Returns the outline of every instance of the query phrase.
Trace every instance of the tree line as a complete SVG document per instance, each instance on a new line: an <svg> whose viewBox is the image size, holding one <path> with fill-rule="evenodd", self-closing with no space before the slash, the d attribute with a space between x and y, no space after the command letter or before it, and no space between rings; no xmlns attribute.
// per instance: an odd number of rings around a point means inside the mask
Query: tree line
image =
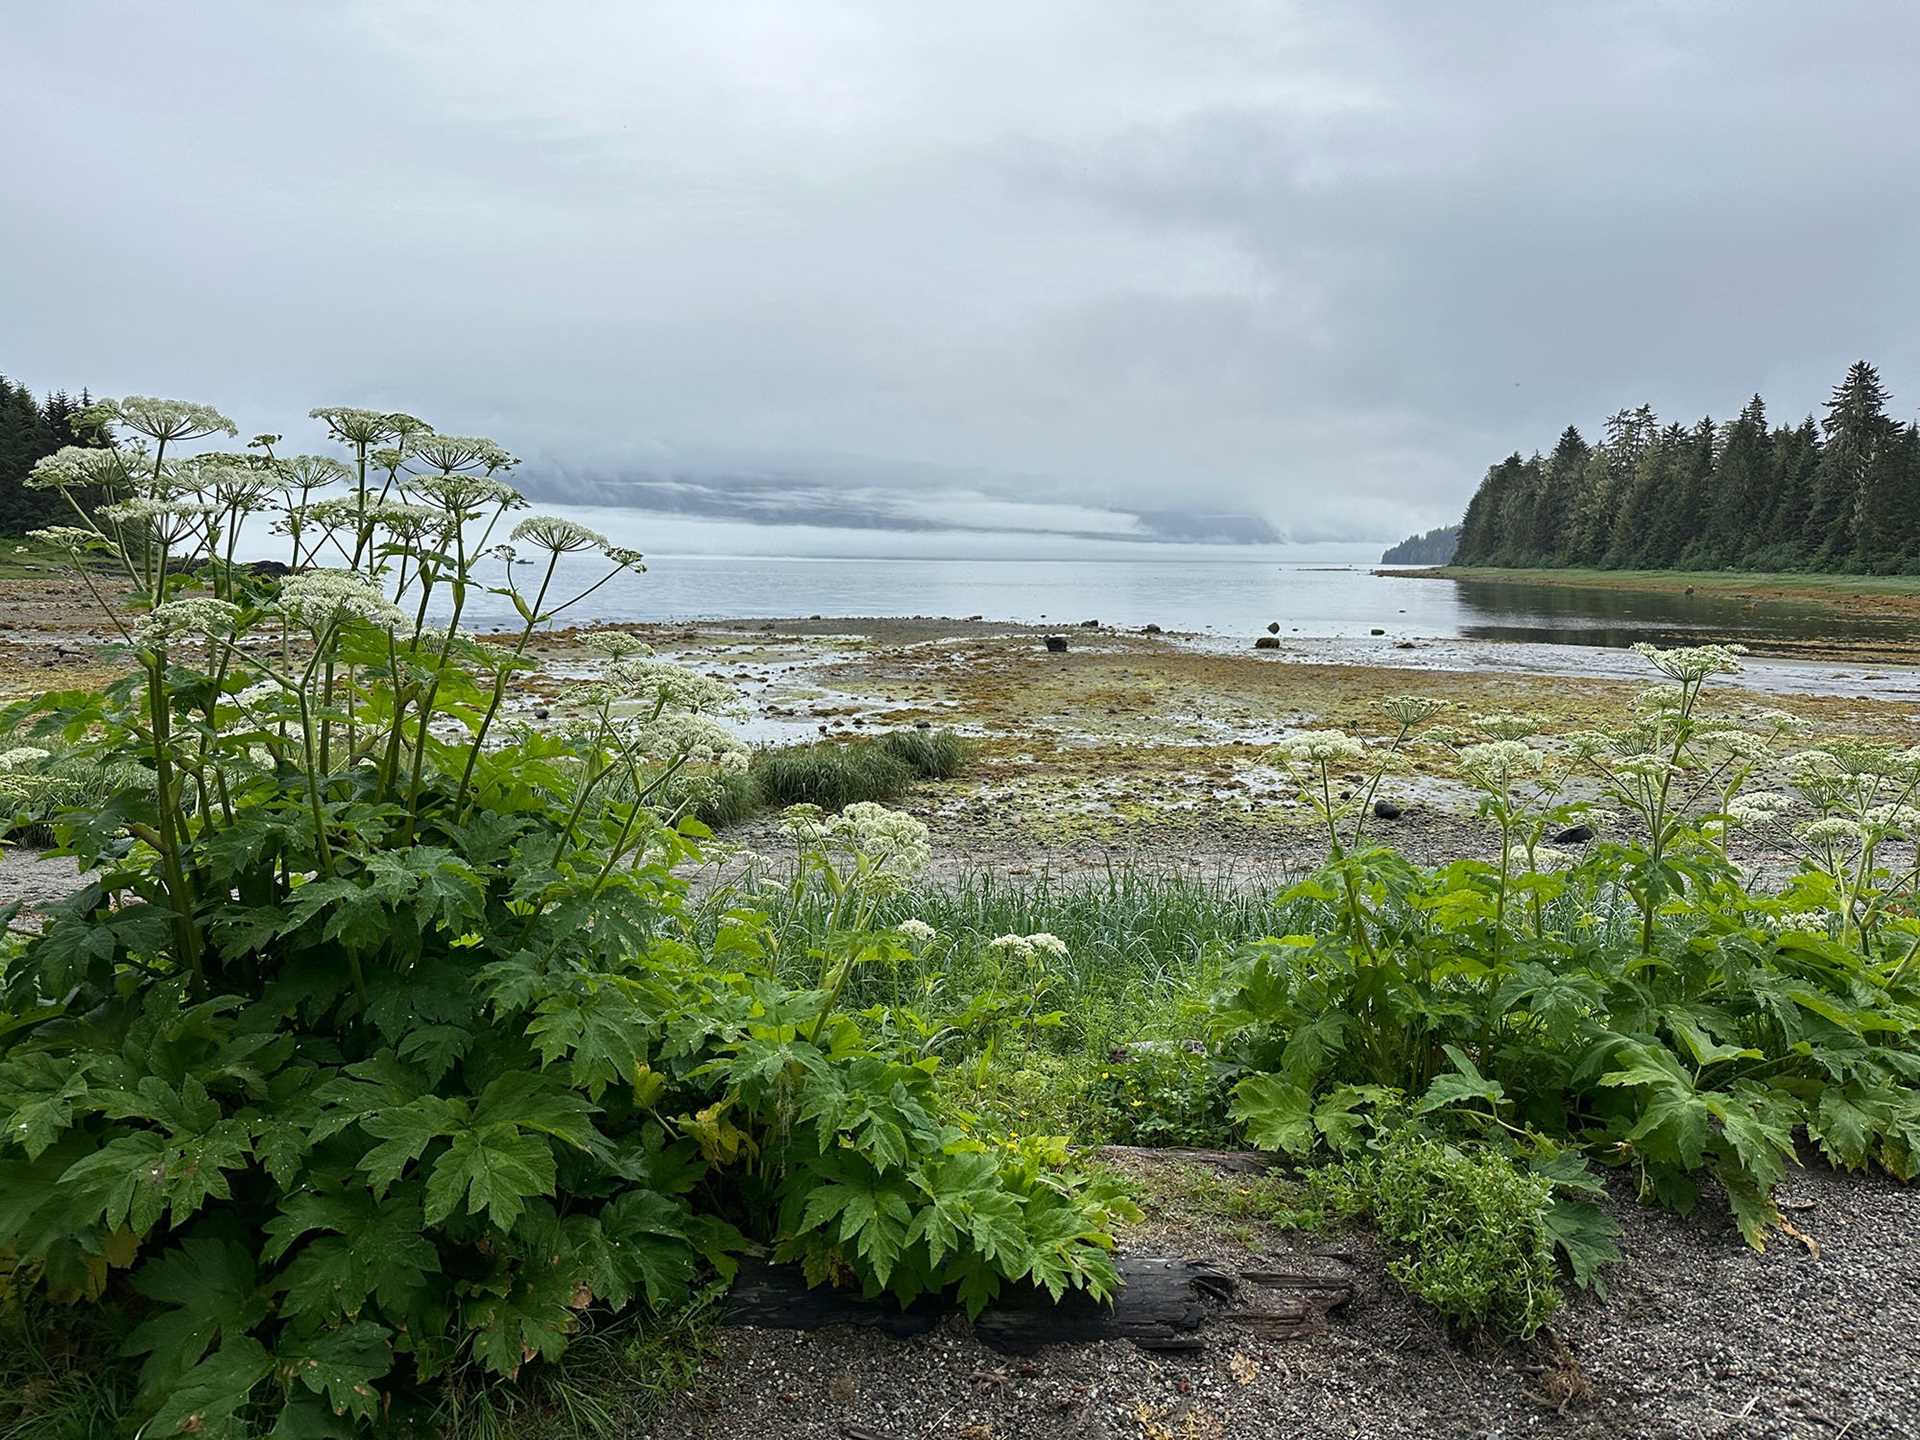
<svg viewBox="0 0 1920 1440"><path fill-rule="evenodd" d="M1601 441L1594 445L1569 425L1547 456L1513 454L1490 468L1466 509L1454 564L1479 566L1858 571L1864 573L1920 573L1920 426L1888 414L1889 395L1874 365L1859 360L1834 389L1821 418L1774 426L1757 393L1731 422L1662 423L1650 406L1620 410L1606 420Z"/></svg>
<svg viewBox="0 0 1920 1440"><path fill-rule="evenodd" d="M1387 549L1381 557L1381 564L1412 565L1445 565L1452 562L1459 542L1461 527L1456 524L1436 528L1409 537Z"/></svg>
<svg viewBox="0 0 1920 1440"><path fill-rule="evenodd" d="M28 530L73 519L65 503L55 491L27 489L24 482L36 461L68 445L97 445L105 442L97 426L84 416L93 402L85 390L78 399L56 390L40 402L29 388L0 374L0 534L19 535Z"/></svg>

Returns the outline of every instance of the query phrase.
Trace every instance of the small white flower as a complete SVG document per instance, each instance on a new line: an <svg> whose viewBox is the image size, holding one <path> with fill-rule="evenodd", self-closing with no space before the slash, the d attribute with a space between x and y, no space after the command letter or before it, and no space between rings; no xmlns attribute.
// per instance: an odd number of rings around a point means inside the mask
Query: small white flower
<svg viewBox="0 0 1920 1440"><path fill-rule="evenodd" d="M619 692L633 697L659 700L667 706L697 713L732 710L738 703L736 692L726 683L664 660L637 656L615 662L608 667L608 682Z"/></svg>
<svg viewBox="0 0 1920 1440"><path fill-rule="evenodd" d="M1504 788L1515 780L1540 774L1547 758L1543 752L1516 739L1500 739L1467 746L1458 752L1461 767L1479 783L1497 788Z"/></svg>
<svg viewBox="0 0 1920 1440"><path fill-rule="evenodd" d="M615 661L638 656L650 656L653 652L652 646L640 637L629 632L615 631L594 631L579 637L583 648Z"/></svg>
<svg viewBox="0 0 1920 1440"><path fill-rule="evenodd" d="M30 746L17 746L0 753L0 771L11 771L22 765L36 763L50 758L50 752L42 748Z"/></svg>
<svg viewBox="0 0 1920 1440"><path fill-rule="evenodd" d="M1772 791L1751 791L1736 797L1725 807L1728 817L1738 823L1751 825L1771 822L1791 806L1789 797Z"/></svg>
<svg viewBox="0 0 1920 1440"><path fill-rule="evenodd" d="M1402 728L1410 730L1448 708L1448 702L1415 695L1391 696L1381 702L1381 709Z"/></svg>
<svg viewBox="0 0 1920 1440"><path fill-rule="evenodd" d="M911 943L921 945L929 943L936 938L937 932L932 926L917 918L912 918L899 923L895 928L900 935Z"/></svg>
<svg viewBox="0 0 1920 1440"><path fill-rule="evenodd" d="M28 538L71 551L80 549L104 538L96 531L73 526L55 525L27 532ZM23 550L27 547L16 547Z"/></svg>
<svg viewBox="0 0 1920 1440"><path fill-rule="evenodd" d="M315 570L291 577L282 583L276 604L279 610L293 621L317 633L340 621L357 618L381 628L394 629L407 623L403 612L384 597L376 582L359 572L343 570Z"/></svg>
<svg viewBox="0 0 1920 1440"><path fill-rule="evenodd" d="M1839 817L1827 817L1811 823L1800 832L1802 837L1808 844L1821 848L1858 845L1863 837L1863 828L1859 823Z"/></svg>
<svg viewBox="0 0 1920 1440"><path fill-rule="evenodd" d="M1270 754L1275 763L1289 768L1321 766L1332 768L1366 760L1366 751L1362 742L1338 730L1310 732L1281 741Z"/></svg>
<svg viewBox="0 0 1920 1440"><path fill-rule="evenodd" d="M189 598L166 602L143 615L129 627L134 644L149 648L163 646L175 636L194 634L209 637L225 636L231 633L240 612L237 607L225 601L209 598Z"/></svg>
<svg viewBox="0 0 1920 1440"><path fill-rule="evenodd" d="M551 515L531 515L520 521L511 533L511 539L516 542L524 542L555 554L574 553L589 550L606 550L610 543L604 535L569 519Z"/></svg>
<svg viewBox="0 0 1920 1440"><path fill-rule="evenodd" d="M1738 657L1748 653L1743 645L1710 645L1664 649L1643 642L1632 647L1634 652L1663 673L1684 684L1699 681L1711 675L1738 673L1742 668Z"/></svg>

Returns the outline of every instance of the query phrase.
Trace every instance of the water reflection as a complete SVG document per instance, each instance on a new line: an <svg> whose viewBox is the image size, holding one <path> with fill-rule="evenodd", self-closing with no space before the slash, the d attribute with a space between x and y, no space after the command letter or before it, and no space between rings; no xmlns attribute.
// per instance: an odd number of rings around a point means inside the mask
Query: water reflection
<svg viewBox="0 0 1920 1440"><path fill-rule="evenodd" d="M1715 593L1636 592L1603 588L1461 581L1453 582L1459 604L1459 634L1468 638L1613 647L1648 641L1659 644L1701 643L1707 640L1763 645L1784 640L1855 642L1864 645L1903 643L1912 640L1916 628L1909 620L1849 615L1842 611L1793 602Z"/></svg>

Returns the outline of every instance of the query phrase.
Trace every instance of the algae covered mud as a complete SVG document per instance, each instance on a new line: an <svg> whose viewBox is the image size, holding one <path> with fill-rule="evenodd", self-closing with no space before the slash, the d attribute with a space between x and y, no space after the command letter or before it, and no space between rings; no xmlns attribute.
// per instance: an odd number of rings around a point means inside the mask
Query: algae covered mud
<svg viewBox="0 0 1920 1440"><path fill-rule="evenodd" d="M1110 567L1077 564L1028 576L1033 623L961 618L866 618L827 610L886 594L901 608L1015 603L987 564L932 570L927 590L905 593L881 562L666 561L608 597L590 619L639 632L661 652L728 681L744 699L735 727L755 745L775 745L919 726L957 730L974 744L966 774L918 786L905 804L932 824L941 867L1064 873L1136 862L1265 876L1318 860L1318 844L1283 777L1264 762L1274 742L1302 729L1330 726L1377 736L1383 697L1413 691L1451 702L1464 712L1537 710L1567 729L1622 717L1648 676L1625 644L1646 634L1666 638L1658 596L1542 584L1539 590L1594 597L1584 624L1554 622L1540 640L1520 616L1534 587L1507 605L1500 635L1466 633L1472 587L1348 570L1298 569L1284 595L1319 598L1289 615L1223 586L1208 604L1245 606L1233 629L1180 627L1179 615L1199 612L1204 584L1232 574L1224 567L1188 566L1122 605ZM1796 623L1743 632L1758 651L1724 689L1727 703L1777 706L1804 716L1816 733L1863 733L1912 744L1920 710L1920 672L1894 661L1901 645L1868 646L1867 630L1911 633L1898 612L1858 615L1796 596ZM0 692L13 693L101 684L115 674L114 651L82 582L51 571L0 579ZM1389 778L1393 844L1431 862L1484 852L1489 833L1475 815L1471 791L1438 760L1414 753ZM583 660L575 631L540 643L546 673L517 690L509 705L532 721ZM728 600L789 604L804 594L811 618L658 618ZM1074 576L1097 590L1098 600L1040 594ZM730 568L744 580L708 591L688 583ZM1614 604L1631 611L1616 627L1599 612ZM749 827L737 837L755 846L776 838ZM1252 648L1277 623L1272 650Z"/></svg>

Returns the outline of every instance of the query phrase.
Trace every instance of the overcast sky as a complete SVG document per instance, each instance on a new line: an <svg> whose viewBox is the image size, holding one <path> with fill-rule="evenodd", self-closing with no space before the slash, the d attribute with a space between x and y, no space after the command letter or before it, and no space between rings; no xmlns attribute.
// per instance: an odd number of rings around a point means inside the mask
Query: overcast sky
<svg viewBox="0 0 1920 1440"><path fill-rule="evenodd" d="M1852 358L1879 362L1904 417L1920 398L1920 6L1885 4L1322 4L1013 0L723 3L107 3L9 4L0 40L0 109L9 156L0 223L0 370L29 384L207 399L241 423L319 445L305 409L326 401L406 408L451 431L488 433L528 458L522 484L562 499L633 502L740 532L774 524L895 530L1152 539L1381 540L1455 518L1488 462L1643 398L1674 419L1729 414L1757 388L1782 416L1815 407Z"/></svg>

